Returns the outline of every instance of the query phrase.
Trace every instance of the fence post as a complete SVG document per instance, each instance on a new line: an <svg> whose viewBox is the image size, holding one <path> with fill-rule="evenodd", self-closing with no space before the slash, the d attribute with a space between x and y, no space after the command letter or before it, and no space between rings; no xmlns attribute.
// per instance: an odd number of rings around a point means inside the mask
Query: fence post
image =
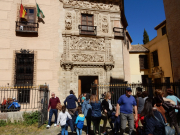
<svg viewBox="0 0 180 135"><path fill-rule="evenodd" d="M153 93L152 82L152 78L147 78L148 85L148 89L149 97L152 98L153 98Z"/></svg>

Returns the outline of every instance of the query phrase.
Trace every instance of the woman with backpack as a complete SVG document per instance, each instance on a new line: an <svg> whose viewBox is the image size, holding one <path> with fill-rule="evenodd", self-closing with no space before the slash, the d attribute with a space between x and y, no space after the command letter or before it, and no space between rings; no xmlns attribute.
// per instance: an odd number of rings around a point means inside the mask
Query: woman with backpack
<svg viewBox="0 0 180 135"><path fill-rule="evenodd" d="M90 104L90 94L86 94L86 99L85 99L83 104L82 105L82 112L83 112L86 119L87 125L87 130L86 134L89 135L91 130L91 120L92 106Z"/></svg>
<svg viewBox="0 0 180 135"><path fill-rule="evenodd" d="M101 106L101 102L99 101L97 96L95 95L91 95L90 101L92 108L92 116L91 114L92 118L93 125L94 135L96 135L96 131L98 128L98 134L101 135L100 128L101 113L102 107Z"/></svg>
<svg viewBox="0 0 180 135"><path fill-rule="evenodd" d="M76 129L77 135L82 135L82 129L84 125L85 116L84 115L82 112L82 109L79 109L78 112L78 116L77 116L75 124L76 124Z"/></svg>
<svg viewBox="0 0 180 135"><path fill-rule="evenodd" d="M107 134L106 127L107 123L107 119L109 121L112 131L113 129L113 125L110 118L113 111L113 107L111 103L111 94L112 93L108 92L107 93L105 96L104 100L102 102L103 114L102 112L104 122L103 127L103 132L104 130L103 134Z"/></svg>
<svg viewBox="0 0 180 135"><path fill-rule="evenodd" d="M67 127L68 129L68 127L66 123L67 118L72 119L71 115L67 112L66 111L66 107L64 106L62 106L62 111L59 113L57 123L58 127L60 122L61 127L61 135L68 135Z"/></svg>

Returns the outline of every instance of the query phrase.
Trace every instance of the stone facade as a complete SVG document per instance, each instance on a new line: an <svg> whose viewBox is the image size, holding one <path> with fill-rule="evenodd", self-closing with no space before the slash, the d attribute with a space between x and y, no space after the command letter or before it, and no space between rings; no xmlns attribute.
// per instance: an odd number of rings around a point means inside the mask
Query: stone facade
<svg viewBox="0 0 180 135"><path fill-rule="evenodd" d="M166 17L166 27L168 35L168 39L170 52L172 65L173 74L173 78L174 82L180 81L180 62L179 64L180 58L180 48L179 50L180 42L180 30L179 32L180 24L180 7L179 9L180 1L178 0L173 0L171 1L167 0L163 0L164 4L165 13Z"/></svg>
<svg viewBox="0 0 180 135"><path fill-rule="evenodd" d="M70 89L74 90L77 97L78 93L78 80L79 76L98 76L98 84L106 84L110 82L110 77L124 81L129 81L130 77L125 77L124 67L126 69L126 73L129 74L128 59L124 65L124 58L128 57L128 49L123 49L124 44L124 40L116 39L114 37L113 27L118 27L123 28L120 19L120 5L99 3L84 1L62 0L59 1L55 0L36 0L45 16L44 23L39 22L38 35L37 37L20 37L15 35L15 22L18 19L20 0L16 0L4 1L0 0L0 21L2 22L0 28L0 61L2 66L0 68L0 85L5 85L8 83L13 86L15 68L14 70L15 54L21 49L28 49L34 51L35 60L34 69L34 85L44 84L45 83L49 84L50 90L54 92L63 100L68 95ZM81 35L77 26L81 25L81 14L88 14L93 15L94 24L97 28L97 35ZM25 6L35 6L35 1L31 0L24 0L22 4ZM122 52L126 50L126 54Z"/></svg>

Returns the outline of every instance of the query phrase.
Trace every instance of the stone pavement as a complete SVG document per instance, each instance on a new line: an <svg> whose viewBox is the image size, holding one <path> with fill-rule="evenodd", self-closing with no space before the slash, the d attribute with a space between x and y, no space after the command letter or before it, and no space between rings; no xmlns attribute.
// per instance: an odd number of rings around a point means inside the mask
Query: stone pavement
<svg viewBox="0 0 180 135"><path fill-rule="evenodd" d="M36 135L61 135L61 132L60 134L61 130L61 129L60 125L59 127L54 127L54 125L53 123L49 129L46 129L44 130L40 133ZM110 126L108 122L107 125L108 135L113 135L113 132L111 132ZM86 131L85 133L86 129L86 121L85 119L84 127L82 133L82 135L86 135ZM70 127L68 127L68 135L76 135L76 132L73 132L73 134L70 130ZM100 123L101 129L101 135L103 135L102 132L103 132L102 128L103 126L103 122L101 119L101 125ZM93 127L91 123L91 135L93 135ZM125 133L124 135L129 135Z"/></svg>

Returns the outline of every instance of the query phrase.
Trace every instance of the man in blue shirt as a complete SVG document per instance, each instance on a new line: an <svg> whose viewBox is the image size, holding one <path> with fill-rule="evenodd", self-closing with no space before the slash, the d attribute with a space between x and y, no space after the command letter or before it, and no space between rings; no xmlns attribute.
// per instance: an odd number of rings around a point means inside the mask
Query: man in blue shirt
<svg viewBox="0 0 180 135"><path fill-rule="evenodd" d="M120 109L121 125L121 134L123 134L125 130L127 122L128 119L129 130L130 128L129 133L129 135L133 134L134 126L134 119L135 119L135 122L137 119L137 106L135 98L131 95L132 93L131 87L130 89L129 86L126 90L126 94L120 96L120 99L119 97L118 102L116 108L116 114L115 114L118 118L119 112ZM133 107L134 105L135 114L135 118L134 117L133 112Z"/></svg>

